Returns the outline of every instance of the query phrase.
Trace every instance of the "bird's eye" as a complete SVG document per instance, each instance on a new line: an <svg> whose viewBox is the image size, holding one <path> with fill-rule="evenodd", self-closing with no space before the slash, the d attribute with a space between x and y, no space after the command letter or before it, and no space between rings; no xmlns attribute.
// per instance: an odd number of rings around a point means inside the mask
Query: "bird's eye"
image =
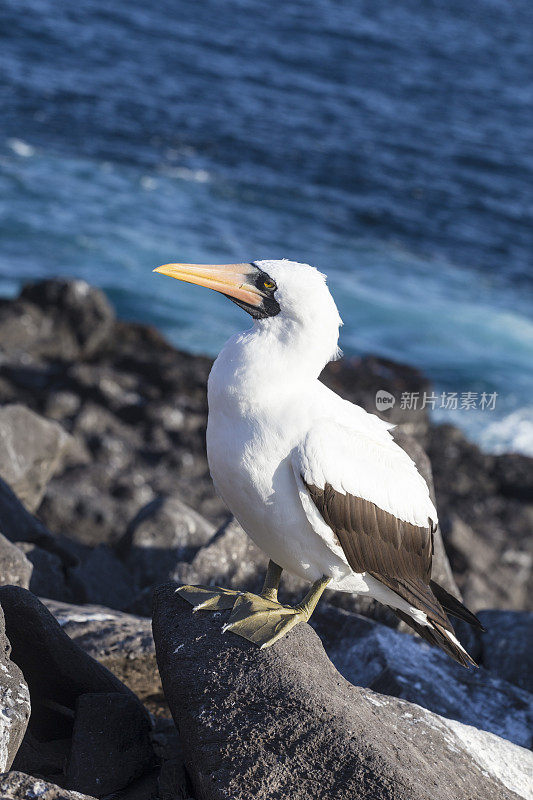
<svg viewBox="0 0 533 800"><path fill-rule="evenodd" d="M270 290L276 289L276 285L274 281L266 279L263 283L264 288Z"/></svg>

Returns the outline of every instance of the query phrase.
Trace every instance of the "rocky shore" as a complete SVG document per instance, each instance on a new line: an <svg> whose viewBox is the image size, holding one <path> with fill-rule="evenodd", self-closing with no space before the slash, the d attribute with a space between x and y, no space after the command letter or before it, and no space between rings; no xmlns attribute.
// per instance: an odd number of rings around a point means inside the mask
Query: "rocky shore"
<svg viewBox="0 0 533 800"><path fill-rule="evenodd" d="M274 648L262 652L237 637L220 633L224 617L192 612L175 593L176 584L197 582L258 589L266 562L214 493L205 459L206 383L212 360L175 350L151 327L118 320L104 295L82 282L46 281L26 286L17 299L0 301L0 769L0 798L123 798L129 800L232 800L382 798L532 798L533 636L532 585L533 460L521 455L485 455L453 426L434 426L425 411L393 409L382 415L398 424L397 441L408 450L429 482L433 481L442 526L436 541L435 574L480 616L488 632L479 635L459 625L456 631L482 666L467 671L402 628L381 608L330 591L309 624L297 628ZM378 388L396 394L428 390L426 379L411 367L369 357L331 363L322 378L336 391L373 412ZM290 577L283 585L283 598L299 596L304 586Z"/></svg>

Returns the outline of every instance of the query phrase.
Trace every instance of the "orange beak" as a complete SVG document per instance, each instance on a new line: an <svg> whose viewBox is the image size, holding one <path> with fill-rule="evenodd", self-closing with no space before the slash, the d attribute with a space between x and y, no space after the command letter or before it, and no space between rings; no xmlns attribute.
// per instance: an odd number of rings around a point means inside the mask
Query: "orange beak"
<svg viewBox="0 0 533 800"><path fill-rule="evenodd" d="M247 306L260 307L264 296L254 284L254 269L251 263L215 265L208 265L171 263L157 267L154 271L177 279L186 282L206 287L219 292Z"/></svg>

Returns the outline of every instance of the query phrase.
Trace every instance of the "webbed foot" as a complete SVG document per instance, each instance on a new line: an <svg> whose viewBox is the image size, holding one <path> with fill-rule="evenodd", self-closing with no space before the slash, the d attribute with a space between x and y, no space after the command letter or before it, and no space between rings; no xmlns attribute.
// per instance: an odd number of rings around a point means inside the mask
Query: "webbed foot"
<svg viewBox="0 0 533 800"><path fill-rule="evenodd" d="M223 627L224 632L228 631L247 639L262 648L270 646L281 638L300 622L306 621L308 617L303 610L283 605L266 597L245 592L236 599L228 622Z"/></svg>
<svg viewBox="0 0 533 800"><path fill-rule="evenodd" d="M282 605L270 597L263 594L257 595L247 592L242 593L236 600L228 622L224 625L223 630L232 632L256 644L261 648L269 647L280 639L299 623L308 621L330 579L324 576L315 582L301 603L294 607Z"/></svg>

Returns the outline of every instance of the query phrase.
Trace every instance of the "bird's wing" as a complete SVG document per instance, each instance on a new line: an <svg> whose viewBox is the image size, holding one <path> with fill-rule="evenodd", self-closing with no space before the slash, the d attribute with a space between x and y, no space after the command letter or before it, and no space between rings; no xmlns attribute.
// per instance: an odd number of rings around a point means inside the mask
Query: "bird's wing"
<svg viewBox="0 0 533 800"><path fill-rule="evenodd" d="M431 573L433 538L437 517L427 486L410 457L395 444L386 430L380 436L373 425L368 435L361 430L327 419L316 421L292 455L292 465L299 488L301 500L309 520L315 529L325 522L338 541L351 568L356 572L367 572L441 625L448 627L449 621L428 587Z"/></svg>

